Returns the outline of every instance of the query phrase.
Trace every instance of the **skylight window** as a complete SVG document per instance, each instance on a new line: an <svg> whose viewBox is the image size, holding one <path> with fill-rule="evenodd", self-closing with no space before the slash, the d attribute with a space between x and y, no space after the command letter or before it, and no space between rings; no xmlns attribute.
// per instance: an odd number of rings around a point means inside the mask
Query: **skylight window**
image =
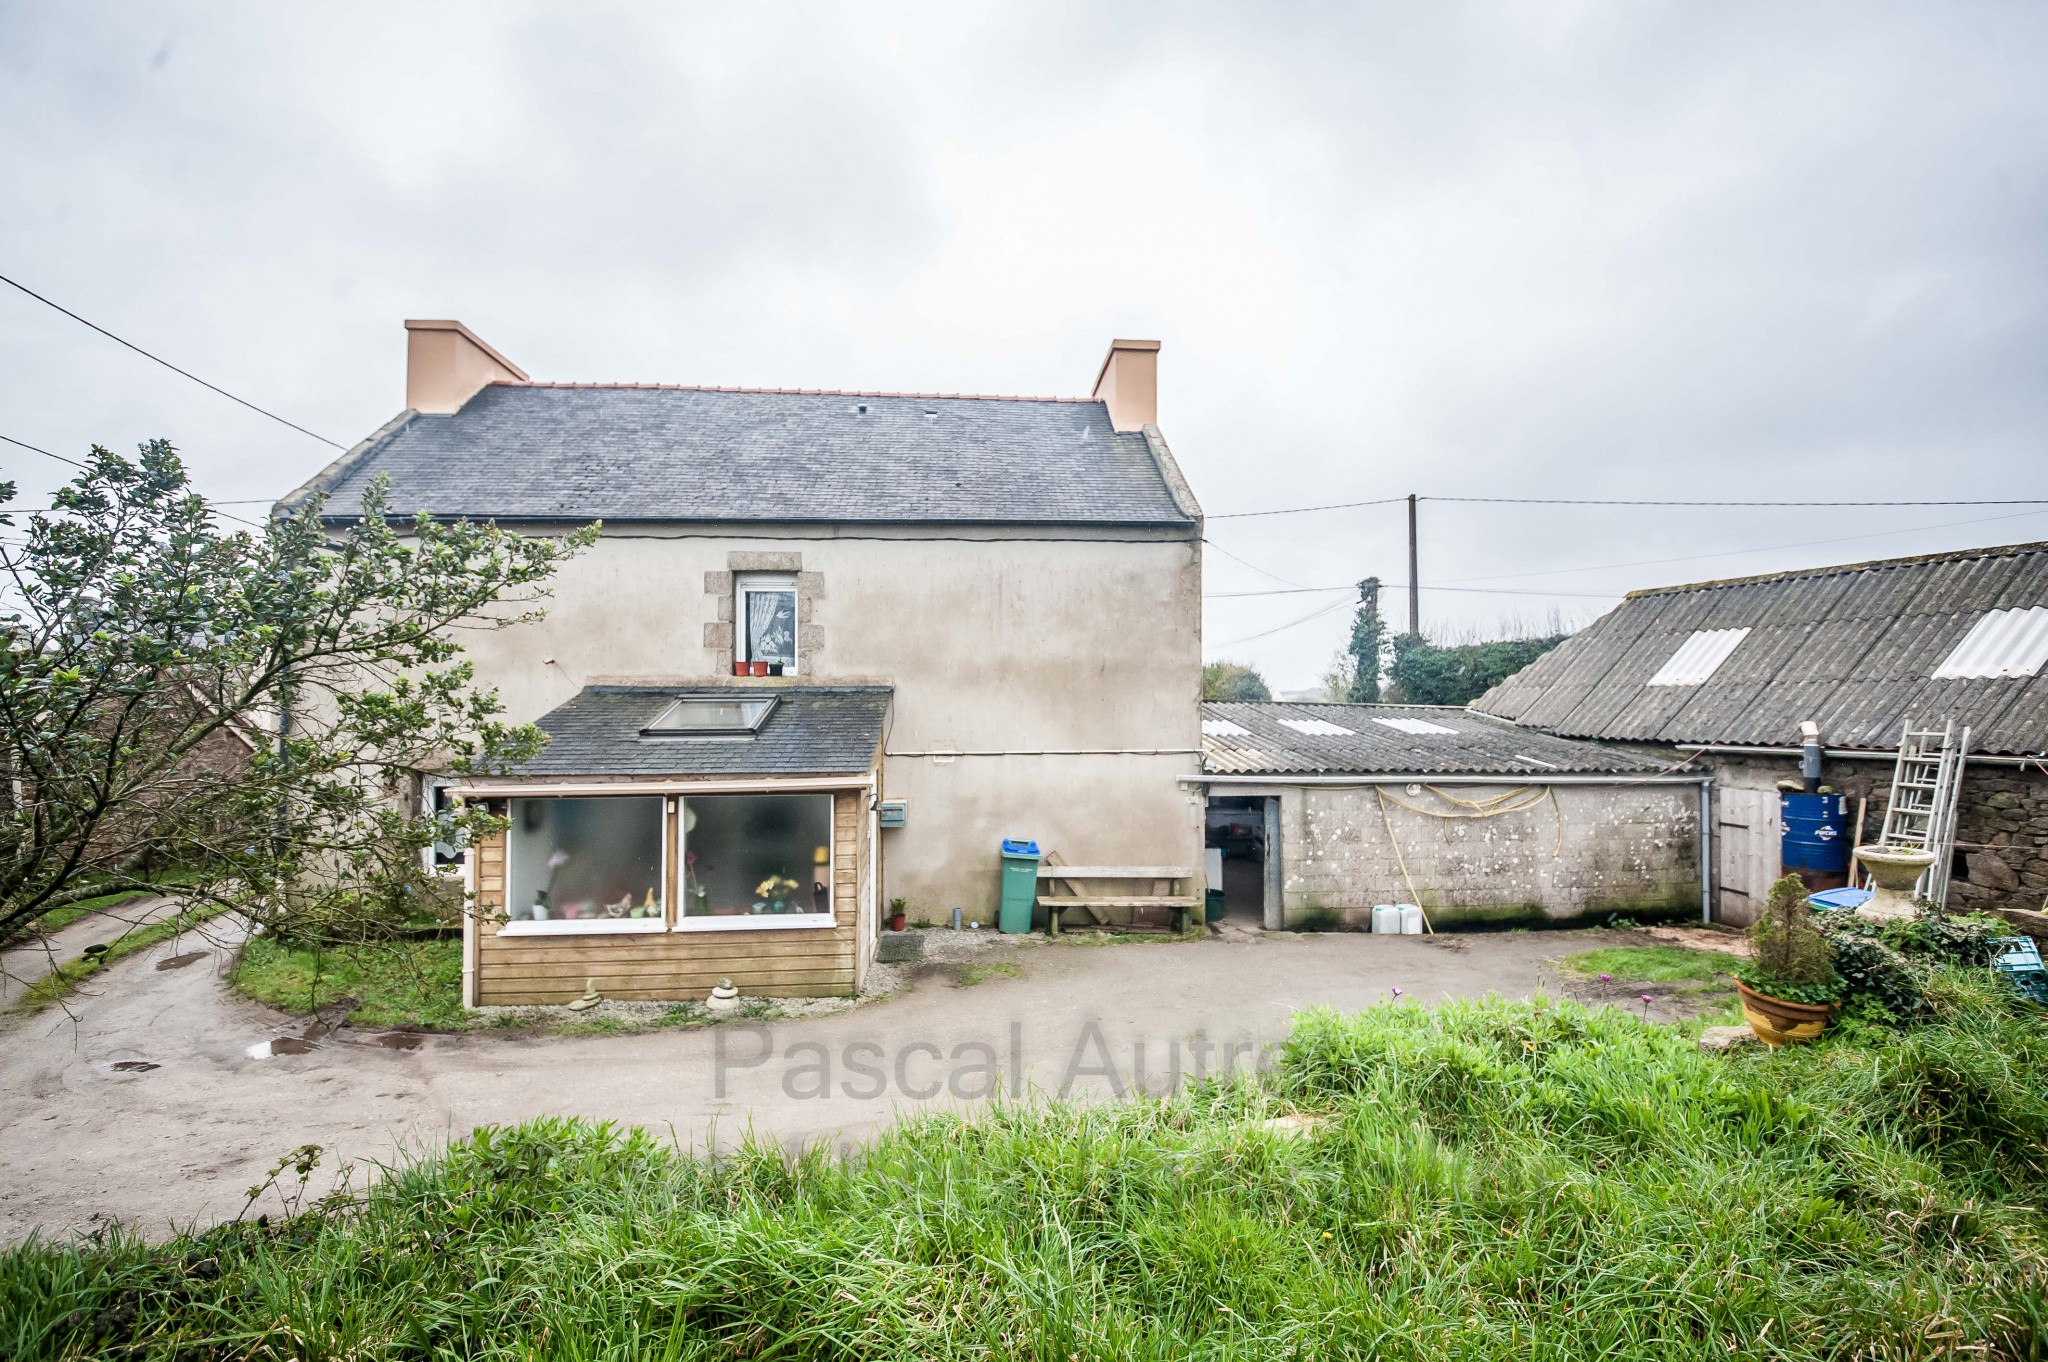
<svg viewBox="0 0 2048 1362"><path fill-rule="evenodd" d="M1250 736L1249 731L1233 721L1226 719L1204 719L1201 723L1203 736L1232 737L1241 737Z"/></svg>
<svg viewBox="0 0 2048 1362"><path fill-rule="evenodd" d="M1374 717L1373 722L1414 736L1443 735L1455 735L1457 730L1415 718L1386 718Z"/></svg>
<svg viewBox="0 0 2048 1362"><path fill-rule="evenodd" d="M1355 736L1355 731L1324 720L1316 719L1304 720L1283 718L1277 721L1282 725L1305 735L1316 736Z"/></svg>
<svg viewBox="0 0 2048 1362"><path fill-rule="evenodd" d="M1992 610L1981 617L1932 674L1933 679L1985 679L2035 676L2048 660L2048 607Z"/></svg>
<svg viewBox="0 0 2048 1362"><path fill-rule="evenodd" d="M748 737L758 730L778 702L772 697L755 698L712 696L687 696L676 699L641 730L642 736L659 737L716 736Z"/></svg>
<svg viewBox="0 0 2048 1362"><path fill-rule="evenodd" d="M1695 631L1646 684L1655 687L1678 687L1699 685L1708 680L1727 659L1750 631L1745 628Z"/></svg>

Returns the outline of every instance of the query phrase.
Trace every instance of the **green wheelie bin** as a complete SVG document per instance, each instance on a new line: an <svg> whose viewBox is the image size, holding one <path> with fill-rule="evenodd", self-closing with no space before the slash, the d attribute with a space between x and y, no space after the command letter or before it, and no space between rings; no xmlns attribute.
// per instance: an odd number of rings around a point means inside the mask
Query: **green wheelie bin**
<svg viewBox="0 0 2048 1362"><path fill-rule="evenodd" d="M1035 901L1040 851L1035 841L1006 839L1001 844L1002 874L998 923L1000 931L1007 934L1021 934L1030 932Z"/></svg>

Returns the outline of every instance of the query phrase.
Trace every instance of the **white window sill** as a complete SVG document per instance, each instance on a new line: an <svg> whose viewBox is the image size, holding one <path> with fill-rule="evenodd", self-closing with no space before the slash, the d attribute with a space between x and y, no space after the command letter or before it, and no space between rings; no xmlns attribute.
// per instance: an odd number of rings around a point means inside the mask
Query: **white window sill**
<svg viewBox="0 0 2048 1362"><path fill-rule="evenodd" d="M807 929L833 929L837 924L833 914L743 914L687 916L678 919L673 929L678 932L698 932Z"/></svg>
<svg viewBox="0 0 2048 1362"><path fill-rule="evenodd" d="M666 930L666 924L659 918L637 919L551 919L547 921L509 921L498 930L498 936L546 936L592 934L637 934L658 933Z"/></svg>

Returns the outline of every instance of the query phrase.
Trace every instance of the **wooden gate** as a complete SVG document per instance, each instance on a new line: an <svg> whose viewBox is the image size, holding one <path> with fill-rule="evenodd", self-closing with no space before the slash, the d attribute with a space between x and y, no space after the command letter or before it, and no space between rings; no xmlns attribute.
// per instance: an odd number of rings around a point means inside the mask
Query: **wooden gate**
<svg viewBox="0 0 2048 1362"><path fill-rule="evenodd" d="M1781 834L1779 793L1774 789L1751 789L1717 784L1714 788L1718 866L1717 919L1736 925L1747 925L1757 917L1781 868Z"/></svg>

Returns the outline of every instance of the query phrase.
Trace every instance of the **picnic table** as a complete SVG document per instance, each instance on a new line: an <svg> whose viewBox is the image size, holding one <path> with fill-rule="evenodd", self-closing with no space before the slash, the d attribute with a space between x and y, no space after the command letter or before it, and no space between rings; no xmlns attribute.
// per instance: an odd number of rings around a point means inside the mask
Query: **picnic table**
<svg viewBox="0 0 2048 1362"><path fill-rule="evenodd" d="M1122 925L1110 922L1102 910L1118 908L1134 909L1167 908L1171 914L1172 930L1177 934L1185 930L1187 913L1202 903L1201 896L1176 892L1177 883L1195 878L1194 870L1173 866L1070 866L1062 863L1057 852L1051 852L1041 862L1037 875L1043 889L1035 901L1047 911L1048 935L1060 935L1063 915L1076 909L1087 913L1095 926L1117 931ZM1137 886L1133 888L1111 888L1107 886Z"/></svg>

